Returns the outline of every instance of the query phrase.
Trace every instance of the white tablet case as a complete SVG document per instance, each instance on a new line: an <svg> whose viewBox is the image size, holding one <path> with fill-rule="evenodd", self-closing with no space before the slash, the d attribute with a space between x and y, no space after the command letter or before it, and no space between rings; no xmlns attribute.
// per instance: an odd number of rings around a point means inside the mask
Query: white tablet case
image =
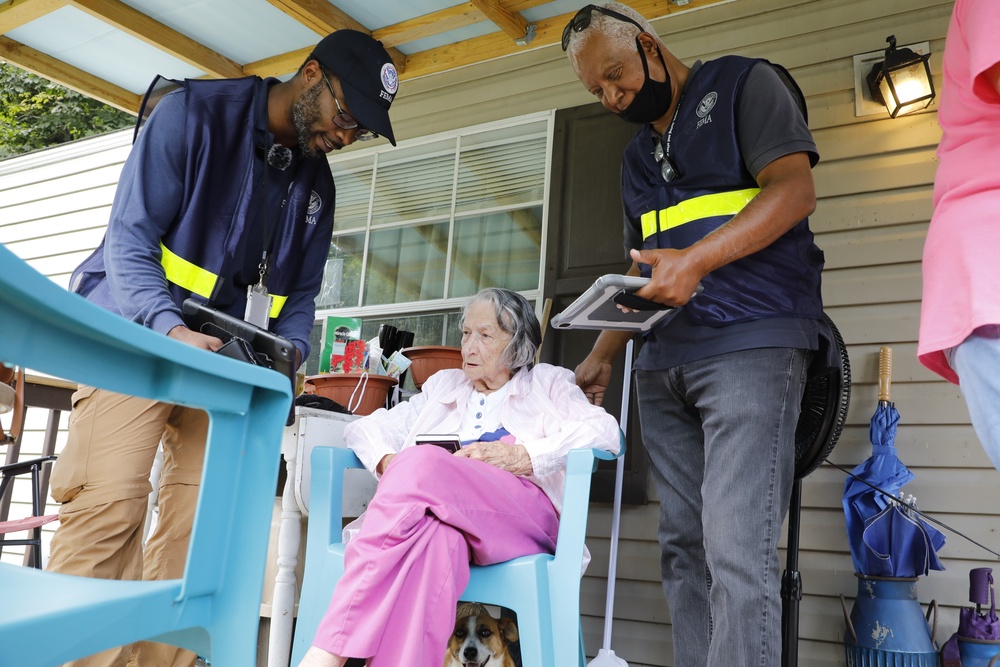
<svg viewBox="0 0 1000 667"><path fill-rule="evenodd" d="M637 331L644 332L675 315L678 309L665 306L662 310L642 311L626 313L621 311L612 299L622 289L633 291L648 283L648 278L613 274L607 274L597 279L593 285L562 312L552 318L551 325L558 329L584 329Z"/></svg>

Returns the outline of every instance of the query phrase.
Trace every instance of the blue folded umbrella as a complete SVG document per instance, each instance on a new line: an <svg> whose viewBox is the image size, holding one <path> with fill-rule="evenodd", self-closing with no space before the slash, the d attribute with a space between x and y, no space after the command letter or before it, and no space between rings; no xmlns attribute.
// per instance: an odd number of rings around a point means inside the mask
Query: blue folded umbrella
<svg viewBox="0 0 1000 667"><path fill-rule="evenodd" d="M845 483L843 501L849 546L855 568L858 573L873 576L912 577L927 573L929 569L944 569L936 553L944 543L944 535L924 522L914 513L893 500L902 486L913 479L914 475L899 459L894 443L899 414L891 402L882 400L871 420L869 435L873 446L872 455L851 472L858 478L848 476ZM883 491L875 490L871 485L879 487Z"/></svg>
<svg viewBox="0 0 1000 667"><path fill-rule="evenodd" d="M943 570L944 568L936 553L945 544L945 536L939 531L926 523L905 506L892 502L889 506L866 522L863 534L863 541L867 549L862 552L862 573L874 576L897 577L914 577L926 575L930 569Z"/></svg>

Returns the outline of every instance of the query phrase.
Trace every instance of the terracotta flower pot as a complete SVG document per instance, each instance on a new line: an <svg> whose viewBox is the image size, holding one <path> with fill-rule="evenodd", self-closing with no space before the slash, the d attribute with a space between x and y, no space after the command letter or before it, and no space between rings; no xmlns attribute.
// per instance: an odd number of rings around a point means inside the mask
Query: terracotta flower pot
<svg viewBox="0 0 1000 667"><path fill-rule="evenodd" d="M462 365L462 357L461 348L446 346L418 346L402 349L402 354L411 361L409 372L415 386L419 390L424 382L437 371L450 368L460 369Z"/></svg>
<svg viewBox="0 0 1000 667"><path fill-rule="evenodd" d="M361 373L331 373L306 377L306 392L310 391L308 387L312 386L312 393L328 398L352 410L353 414L364 416L369 415L378 409L385 406L388 393L397 383L397 379L384 376Z"/></svg>

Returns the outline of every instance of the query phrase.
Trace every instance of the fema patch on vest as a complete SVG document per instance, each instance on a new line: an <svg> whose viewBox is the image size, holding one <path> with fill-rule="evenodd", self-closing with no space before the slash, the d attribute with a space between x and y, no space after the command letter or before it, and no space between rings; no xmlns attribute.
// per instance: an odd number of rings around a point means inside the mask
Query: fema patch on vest
<svg viewBox="0 0 1000 667"><path fill-rule="evenodd" d="M310 200L307 209L306 223L314 225L317 223L316 215L322 207L322 199L315 191L311 191Z"/></svg>
<svg viewBox="0 0 1000 667"><path fill-rule="evenodd" d="M705 95L699 103L696 109L696 113L699 118L696 128L697 129L708 123L712 122L709 114L717 102L718 95L714 90Z"/></svg>
<svg viewBox="0 0 1000 667"><path fill-rule="evenodd" d="M391 102L398 88L398 75L393 63L389 62L384 64L381 69L380 76L382 85L384 90L379 92L381 97Z"/></svg>

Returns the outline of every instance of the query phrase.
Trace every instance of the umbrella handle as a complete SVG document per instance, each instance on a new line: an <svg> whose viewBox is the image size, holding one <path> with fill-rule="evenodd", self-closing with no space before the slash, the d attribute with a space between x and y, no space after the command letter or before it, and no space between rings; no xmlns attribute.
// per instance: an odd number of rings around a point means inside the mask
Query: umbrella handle
<svg viewBox="0 0 1000 667"><path fill-rule="evenodd" d="M999 659L1000 661L1000 654L996 654L998 655L993 656L989 663L987 667L995 667L995 664L996 666Z"/></svg>
<svg viewBox="0 0 1000 667"><path fill-rule="evenodd" d="M928 606L925 616L925 619L929 624L932 611L934 616L934 620L931 626L931 642L936 644L936 634L938 622L938 606L935 599L932 599Z"/></svg>
<svg viewBox="0 0 1000 667"><path fill-rule="evenodd" d="M844 616L847 627L853 638L855 644L858 644L858 638L852 622L846 605L846 601L843 594L840 594L840 599L842 606Z"/></svg>
<svg viewBox="0 0 1000 667"><path fill-rule="evenodd" d="M879 364L878 379L879 383L878 400L888 402L890 401L890 390L892 367L892 348L888 346L881 346L879 352Z"/></svg>

